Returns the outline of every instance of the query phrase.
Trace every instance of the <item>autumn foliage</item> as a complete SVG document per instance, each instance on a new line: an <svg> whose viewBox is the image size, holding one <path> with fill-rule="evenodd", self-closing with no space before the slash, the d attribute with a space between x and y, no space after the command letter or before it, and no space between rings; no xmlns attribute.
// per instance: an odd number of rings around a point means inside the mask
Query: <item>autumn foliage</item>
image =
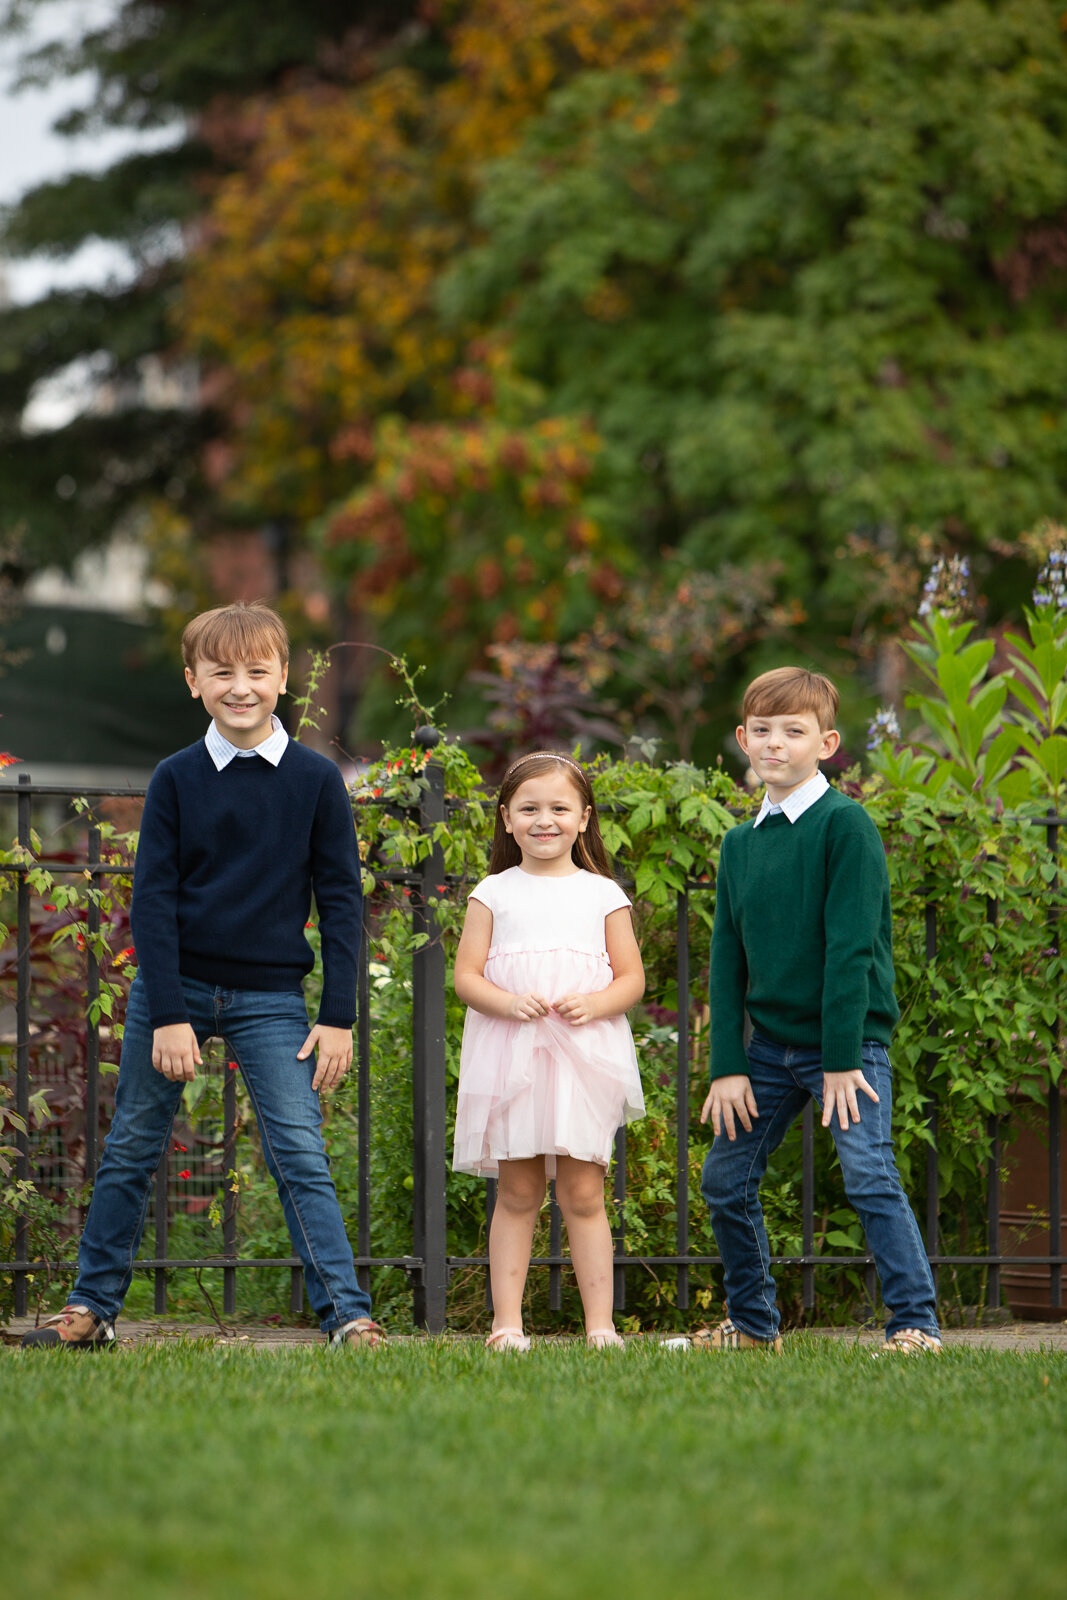
<svg viewBox="0 0 1067 1600"><path fill-rule="evenodd" d="M651 83L670 59L674 32L687 7L669 0L479 0L476 4L426 3L425 23L447 46L447 69L435 77L380 59L348 88L298 88L260 107L249 156L218 188L196 249L182 310L183 333L207 363L211 391L231 422L211 461L218 491L235 514L286 516L305 526L319 519L325 564L345 585L356 629L436 664L443 657L437 629L448 631L444 657L461 673L489 641L583 625L618 584L618 549L583 499L600 449L595 430L583 416L553 416L541 389L507 379L507 349L482 340L478 321L445 319L436 298L440 275L479 235L474 213L486 165L509 150L554 89L584 70L622 65Z"/></svg>
<svg viewBox="0 0 1067 1600"><path fill-rule="evenodd" d="M325 572L347 596L351 631L427 662L438 687L456 688L492 642L614 638L617 666L643 661L641 705L677 745L703 714L702 685L769 636L805 621L804 656L834 669L888 624L876 595L934 544L972 551L984 572L1021 529L1056 511L1067 459L1054 375L1066 357L1067 33L1051 0L1018 0L1011 6L785 0L422 0L419 24L376 51L355 52L347 82L295 83L250 112L251 150L215 193L195 249L180 320L229 423L211 462L221 504L246 519L284 518L318 547ZM709 610L716 648L690 648L690 607ZM669 625L678 593L688 595L685 625ZM717 627L719 596L743 598Z"/></svg>

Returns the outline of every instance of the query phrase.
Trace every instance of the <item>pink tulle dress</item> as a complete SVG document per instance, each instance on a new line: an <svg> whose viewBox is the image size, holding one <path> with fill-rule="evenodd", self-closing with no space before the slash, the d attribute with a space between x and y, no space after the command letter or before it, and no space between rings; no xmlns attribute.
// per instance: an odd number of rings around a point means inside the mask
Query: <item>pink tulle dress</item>
<svg viewBox="0 0 1067 1600"><path fill-rule="evenodd" d="M558 1153L608 1166L617 1127L643 1115L645 1109L634 1042L625 1015L572 1026L555 1012L527 1023L492 1017L468 1008L462 1043L453 1164L455 1170L495 1177L499 1161L545 1155L547 1176L554 1176ZM492 943L483 974L498 987L512 993L536 992L551 1002L570 992L596 992L614 981L605 946L605 917L631 903L616 883L584 869L563 878L533 875L516 866L484 879L470 894L493 913Z"/></svg>

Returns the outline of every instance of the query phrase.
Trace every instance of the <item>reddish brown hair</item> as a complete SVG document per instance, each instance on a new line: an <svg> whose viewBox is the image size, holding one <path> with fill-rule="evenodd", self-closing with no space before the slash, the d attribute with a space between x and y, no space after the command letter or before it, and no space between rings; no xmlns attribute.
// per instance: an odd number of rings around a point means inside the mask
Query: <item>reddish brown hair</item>
<svg viewBox="0 0 1067 1600"><path fill-rule="evenodd" d="M181 643L183 662L190 671L195 671L196 660L208 660L226 664L278 657L285 668L289 659L289 642L285 624L274 610L262 602L237 602L196 615L185 627Z"/></svg>
<svg viewBox="0 0 1067 1600"><path fill-rule="evenodd" d="M745 725L750 718L810 712L817 715L820 731L827 732L835 726L839 700L838 692L831 680L823 675L799 667L784 667L766 672L754 679L747 688L742 705L742 721Z"/></svg>
<svg viewBox="0 0 1067 1600"><path fill-rule="evenodd" d="M495 828L488 871L492 875L521 864L522 854L519 845L504 825L502 809L508 806L520 786L529 779L541 776L556 768L569 779L579 795L583 808L588 807L590 814L584 832L579 833L572 847L571 856L575 866L609 878L614 878L610 861L601 833L591 781L584 770L570 757L558 752L535 752L512 763L505 774L497 800Z"/></svg>

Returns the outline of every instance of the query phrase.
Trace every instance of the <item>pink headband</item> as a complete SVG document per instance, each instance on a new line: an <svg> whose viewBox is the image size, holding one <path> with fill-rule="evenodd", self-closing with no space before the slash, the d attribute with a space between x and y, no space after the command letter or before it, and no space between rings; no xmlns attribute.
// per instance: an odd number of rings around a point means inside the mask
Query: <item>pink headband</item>
<svg viewBox="0 0 1067 1600"><path fill-rule="evenodd" d="M567 765L577 772L588 782L582 768L570 758L556 752L546 751L538 751L526 755L513 762L505 772L505 779L509 776L519 767L529 761L536 759L549 759Z"/></svg>

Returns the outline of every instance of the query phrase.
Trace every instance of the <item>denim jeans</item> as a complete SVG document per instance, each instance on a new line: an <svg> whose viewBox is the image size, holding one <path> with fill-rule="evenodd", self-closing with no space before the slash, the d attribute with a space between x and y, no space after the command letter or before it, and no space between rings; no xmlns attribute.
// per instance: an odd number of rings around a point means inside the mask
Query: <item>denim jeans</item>
<svg viewBox="0 0 1067 1600"><path fill-rule="evenodd" d="M319 1096L311 1087L315 1058L295 1059L310 1030L303 996L296 993L220 989L198 980L182 979L193 1028L201 1045L212 1036L222 1038L242 1073L256 1116L268 1168L276 1184L295 1251L303 1265L308 1297L325 1333L370 1312L370 1299L357 1283L352 1250L345 1230L322 1137ZM153 1035L142 984L135 978L130 991L112 1125L105 1146L79 1250L78 1279L70 1299L109 1321L117 1315L128 1291L145 1222L153 1176L169 1140L184 1086L169 1080L151 1066Z"/></svg>
<svg viewBox="0 0 1067 1600"><path fill-rule="evenodd" d="M748 1134L735 1119L736 1141L718 1136L704 1162L701 1190L710 1208L712 1226L723 1262L727 1312L737 1327L756 1339L772 1340L781 1326L769 1261L770 1253L758 1191L769 1160L810 1095L822 1106L823 1071L819 1047L790 1047L774 1042L756 1030L748 1047L749 1076L759 1115ZM892 1079L888 1053L879 1042L862 1044L862 1073L879 1097L877 1105L859 1092L860 1122L841 1130L835 1110L831 1130L842 1168L846 1192L861 1221L880 1278L883 1300L890 1313L885 1336L907 1327L938 1334L935 1290L919 1229L900 1182L890 1140Z"/></svg>

